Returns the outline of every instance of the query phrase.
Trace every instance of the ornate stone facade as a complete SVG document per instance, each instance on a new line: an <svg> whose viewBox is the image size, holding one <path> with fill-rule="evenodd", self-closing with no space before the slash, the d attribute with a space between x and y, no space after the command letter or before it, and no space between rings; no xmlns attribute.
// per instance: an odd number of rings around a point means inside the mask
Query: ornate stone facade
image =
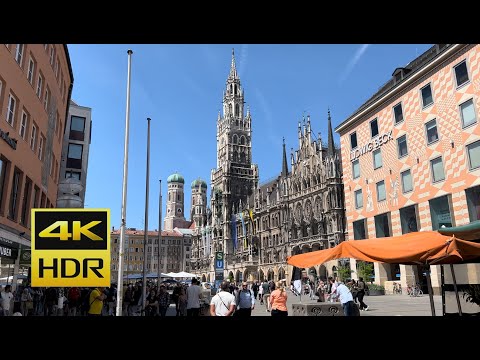
<svg viewBox="0 0 480 360"><path fill-rule="evenodd" d="M244 94L235 66L234 54L223 100L223 116L219 115L217 121L217 168L212 171L211 211L207 209L207 226L193 237L191 270L205 281L213 281L215 277L213 257L216 251L223 251L225 255L224 278L232 278L236 281L263 279L290 279L291 273L287 267L286 258L290 255L334 246L345 239L346 228L340 152L334 145L330 114L328 112L328 146L323 146L320 135L313 141L310 118L298 125L298 150L292 152L290 158L291 171L289 172L284 142L283 150L282 173L274 179L258 186L258 166L251 163L251 117L249 109L243 117ZM323 277L328 274L323 266L318 275Z"/></svg>

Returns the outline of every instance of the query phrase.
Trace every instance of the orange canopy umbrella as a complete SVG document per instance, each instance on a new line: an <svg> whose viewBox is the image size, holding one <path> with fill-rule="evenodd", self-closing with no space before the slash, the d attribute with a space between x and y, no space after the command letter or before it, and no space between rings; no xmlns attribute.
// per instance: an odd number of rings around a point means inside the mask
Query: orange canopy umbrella
<svg viewBox="0 0 480 360"><path fill-rule="evenodd" d="M472 262L480 260L480 244L459 239L452 235L443 235L435 231L425 231L423 232L414 232L395 237L375 238L363 240L346 241L333 248L291 256L287 259L287 263L300 268L306 268L326 262L330 260L342 258L352 258L372 262L407 264L424 264L428 266L438 264L450 264ZM430 302L433 317L435 313L429 270L427 273L427 282L429 289ZM460 315L462 314L454 273L451 265L456 297Z"/></svg>
<svg viewBox="0 0 480 360"><path fill-rule="evenodd" d="M414 232L399 236L361 240L345 241L333 248L291 256L287 259L287 263L302 268L306 268L326 262L330 260L342 258L353 258L359 260L374 262L405 264L429 264L427 265L462 263L480 259L480 244L459 239L452 235L447 236L435 231L425 231L423 232Z"/></svg>

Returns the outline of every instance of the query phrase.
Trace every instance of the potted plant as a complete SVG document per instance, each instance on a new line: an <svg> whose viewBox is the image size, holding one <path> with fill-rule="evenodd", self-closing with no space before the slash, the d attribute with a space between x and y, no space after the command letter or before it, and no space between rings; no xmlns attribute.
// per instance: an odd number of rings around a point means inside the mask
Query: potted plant
<svg viewBox="0 0 480 360"><path fill-rule="evenodd" d="M368 291L366 291L366 295L372 296L385 295L385 290L384 286L372 283L371 283L367 285L368 287Z"/></svg>

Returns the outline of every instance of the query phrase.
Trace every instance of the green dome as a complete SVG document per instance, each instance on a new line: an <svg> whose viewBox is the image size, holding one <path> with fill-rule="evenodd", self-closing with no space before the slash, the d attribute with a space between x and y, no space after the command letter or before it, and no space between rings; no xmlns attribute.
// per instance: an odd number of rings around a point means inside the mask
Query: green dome
<svg viewBox="0 0 480 360"><path fill-rule="evenodd" d="M182 175L178 174L179 173L175 173L171 175L167 178L167 183L176 182L183 183L184 185L185 181Z"/></svg>
<svg viewBox="0 0 480 360"><path fill-rule="evenodd" d="M205 181L199 178L198 178L192 182L191 185L191 189L198 188L200 185L203 188L207 189L207 185Z"/></svg>

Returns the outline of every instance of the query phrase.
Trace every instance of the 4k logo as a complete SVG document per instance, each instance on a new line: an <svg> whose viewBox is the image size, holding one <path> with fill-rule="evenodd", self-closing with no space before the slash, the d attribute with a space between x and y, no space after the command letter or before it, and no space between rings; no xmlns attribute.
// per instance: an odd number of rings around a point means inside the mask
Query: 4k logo
<svg viewBox="0 0 480 360"><path fill-rule="evenodd" d="M110 209L32 209L32 286L64 287L77 286L93 287L98 286L110 286Z"/></svg>

